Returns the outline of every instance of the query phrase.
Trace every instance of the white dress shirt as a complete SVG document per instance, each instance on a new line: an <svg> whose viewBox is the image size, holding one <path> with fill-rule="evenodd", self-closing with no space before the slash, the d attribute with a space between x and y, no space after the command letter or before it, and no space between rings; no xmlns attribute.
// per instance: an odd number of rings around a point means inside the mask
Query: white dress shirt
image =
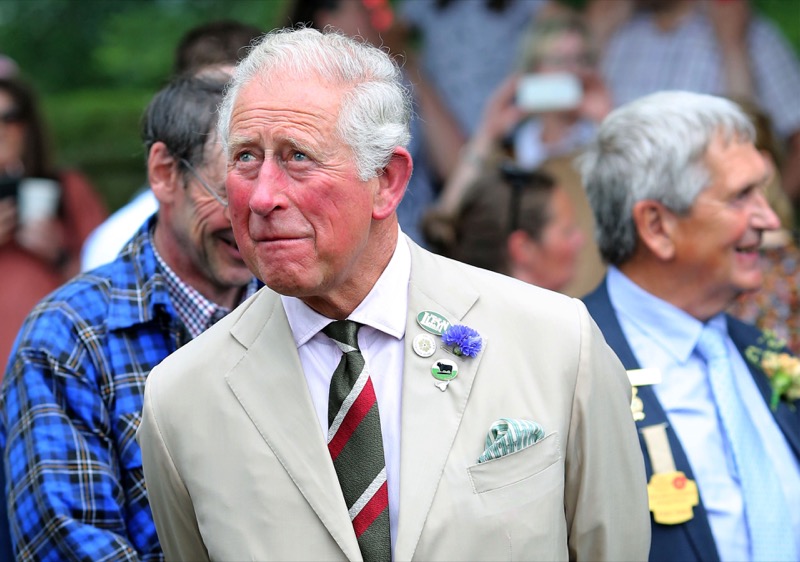
<svg viewBox="0 0 800 562"><path fill-rule="evenodd" d="M694 350L703 327L701 322L682 310L648 293L615 268L610 266L607 279L609 296L623 332L640 366L660 369L663 382L654 386L654 391L682 445L693 471L721 561L750 561L750 543L744 516L742 496L733 465L732 454L719 421L704 359ZM790 507L800 505L800 466L762 396L741 354L728 336L726 342L737 385L765 446L770 461L779 478L792 514L792 527L800 548L800 510ZM725 315L721 314L709 320L728 333Z"/></svg>
<svg viewBox="0 0 800 562"><path fill-rule="evenodd" d="M82 248L81 255L81 271L87 271L113 261L127 242L133 237L145 221L158 210L158 201L149 187L109 217L88 236Z"/></svg>
<svg viewBox="0 0 800 562"><path fill-rule="evenodd" d="M387 474L392 552L396 541L399 507L400 473L401 390L404 361L403 343L407 313L408 289L411 268L410 253L405 236L401 232L391 260L368 295L348 318L363 325L358 334L359 346L371 376L378 404ZM297 298L283 296L282 300L299 354L312 400L320 423L320 429L326 441L328 432L328 401L330 382L333 374L343 354L332 340L319 331L332 321L317 313Z"/></svg>

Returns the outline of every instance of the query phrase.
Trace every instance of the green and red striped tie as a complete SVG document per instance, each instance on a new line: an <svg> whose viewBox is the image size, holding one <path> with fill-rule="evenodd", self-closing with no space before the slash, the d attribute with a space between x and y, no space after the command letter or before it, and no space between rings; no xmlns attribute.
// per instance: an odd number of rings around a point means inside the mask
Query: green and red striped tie
<svg viewBox="0 0 800 562"><path fill-rule="evenodd" d="M365 562L383 562L391 560L391 547L386 470L377 400L369 373L357 343L357 334L361 324L348 320L332 322L321 331L335 342L342 352L343 356L333 375L330 386L328 412L328 446L360 548Z"/></svg>

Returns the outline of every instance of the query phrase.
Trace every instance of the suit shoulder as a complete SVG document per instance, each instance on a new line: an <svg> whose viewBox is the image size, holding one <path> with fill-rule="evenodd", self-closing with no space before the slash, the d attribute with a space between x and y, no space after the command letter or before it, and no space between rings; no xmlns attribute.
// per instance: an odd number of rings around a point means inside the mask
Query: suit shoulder
<svg viewBox="0 0 800 562"><path fill-rule="evenodd" d="M763 336L766 333L756 326L729 315L725 315L727 316L728 329L733 339L737 339L737 338L754 341Z"/></svg>
<svg viewBox="0 0 800 562"><path fill-rule="evenodd" d="M435 271L439 271L442 279L454 279L471 284L480 292L482 298L497 298L501 300L507 300L514 297L519 299L518 305L523 307L529 304L535 306L544 303L551 303L556 306L567 307L573 307L572 298L567 296L517 279L510 276L480 268L422 250L418 262L421 267L427 267Z"/></svg>
<svg viewBox="0 0 800 562"><path fill-rule="evenodd" d="M576 299L500 274L426 252L412 262L412 267L426 268L425 275L412 273L412 282L418 283L417 288L430 296L433 301L438 301L441 296L440 288L444 283L454 291L475 299L464 319L465 323L475 323L474 328L489 333L503 333L505 342L530 343L531 338L542 338L557 337L562 344L579 341L581 328L589 318L582 303ZM443 280L434 291L429 286L437 279Z"/></svg>
<svg viewBox="0 0 800 562"><path fill-rule="evenodd" d="M540 321L559 322L575 317L576 306L583 308L582 303L569 296L528 283L509 276L464 264L458 264L461 278L471 283L480 294L483 308L488 307L512 318L535 318Z"/></svg>

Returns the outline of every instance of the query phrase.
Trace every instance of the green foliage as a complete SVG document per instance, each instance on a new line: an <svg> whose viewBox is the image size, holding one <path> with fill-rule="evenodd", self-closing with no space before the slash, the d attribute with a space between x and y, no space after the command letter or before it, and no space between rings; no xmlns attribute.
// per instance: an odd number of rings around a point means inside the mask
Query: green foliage
<svg viewBox="0 0 800 562"><path fill-rule="evenodd" d="M112 14L107 19L101 31L98 44L92 53L95 67L101 72L106 84L122 87L144 87L157 88L172 71L174 47L188 30L204 22L222 19L233 19L254 25L266 31L275 26L285 10L285 1L236 0L223 2L216 0L200 0L186 1L172 0L165 2L142 2L136 8Z"/></svg>
<svg viewBox="0 0 800 562"><path fill-rule="evenodd" d="M133 87L155 88L170 74L172 66L172 53L183 32L183 22L180 14L174 10L165 10L157 4L147 4L137 10L114 14L110 16L100 33L98 44L92 53L93 63L99 70L105 82L112 87L124 88Z"/></svg>
<svg viewBox="0 0 800 562"><path fill-rule="evenodd" d="M800 53L800 2L797 0L752 0L758 12L769 18L780 28L784 35L794 48L796 53Z"/></svg>
<svg viewBox="0 0 800 562"><path fill-rule="evenodd" d="M93 89L67 92L50 96L45 100L45 116L52 132L60 163L78 167L91 178L94 185L103 196L109 209L115 209L126 203L132 194L145 183L144 153L140 139L140 119L153 91L129 89L97 90Z"/></svg>
<svg viewBox="0 0 800 562"><path fill-rule="evenodd" d="M97 69L91 64L91 53L97 42L98 32L109 15L119 10L120 2L101 2L90 0L83 2L68 2L61 0L5 0L0 3L0 35L3 39L2 51L15 60L42 92L56 91L97 84Z"/></svg>
<svg viewBox="0 0 800 562"><path fill-rule="evenodd" d="M289 0L0 0L0 51L17 61L23 76L38 89L60 165L79 168L87 174L112 211L124 204L145 182L144 156L140 141L139 126L140 117L150 98L168 79L172 71L175 46L186 31L201 23L222 19L234 19L267 30L280 26Z"/></svg>

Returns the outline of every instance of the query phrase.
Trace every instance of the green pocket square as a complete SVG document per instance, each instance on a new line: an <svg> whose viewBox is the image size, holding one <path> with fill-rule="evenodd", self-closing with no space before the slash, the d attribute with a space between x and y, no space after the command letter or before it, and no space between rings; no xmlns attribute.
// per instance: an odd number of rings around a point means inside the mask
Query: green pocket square
<svg viewBox="0 0 800 562"><path fill-rule="evenodd" d="M486 438L485 449L476 462L480 463L499 458L523 449L534 444L545 436L544 430L538 423L526 420L505 418L501 418L493 423Z"/></svg>

